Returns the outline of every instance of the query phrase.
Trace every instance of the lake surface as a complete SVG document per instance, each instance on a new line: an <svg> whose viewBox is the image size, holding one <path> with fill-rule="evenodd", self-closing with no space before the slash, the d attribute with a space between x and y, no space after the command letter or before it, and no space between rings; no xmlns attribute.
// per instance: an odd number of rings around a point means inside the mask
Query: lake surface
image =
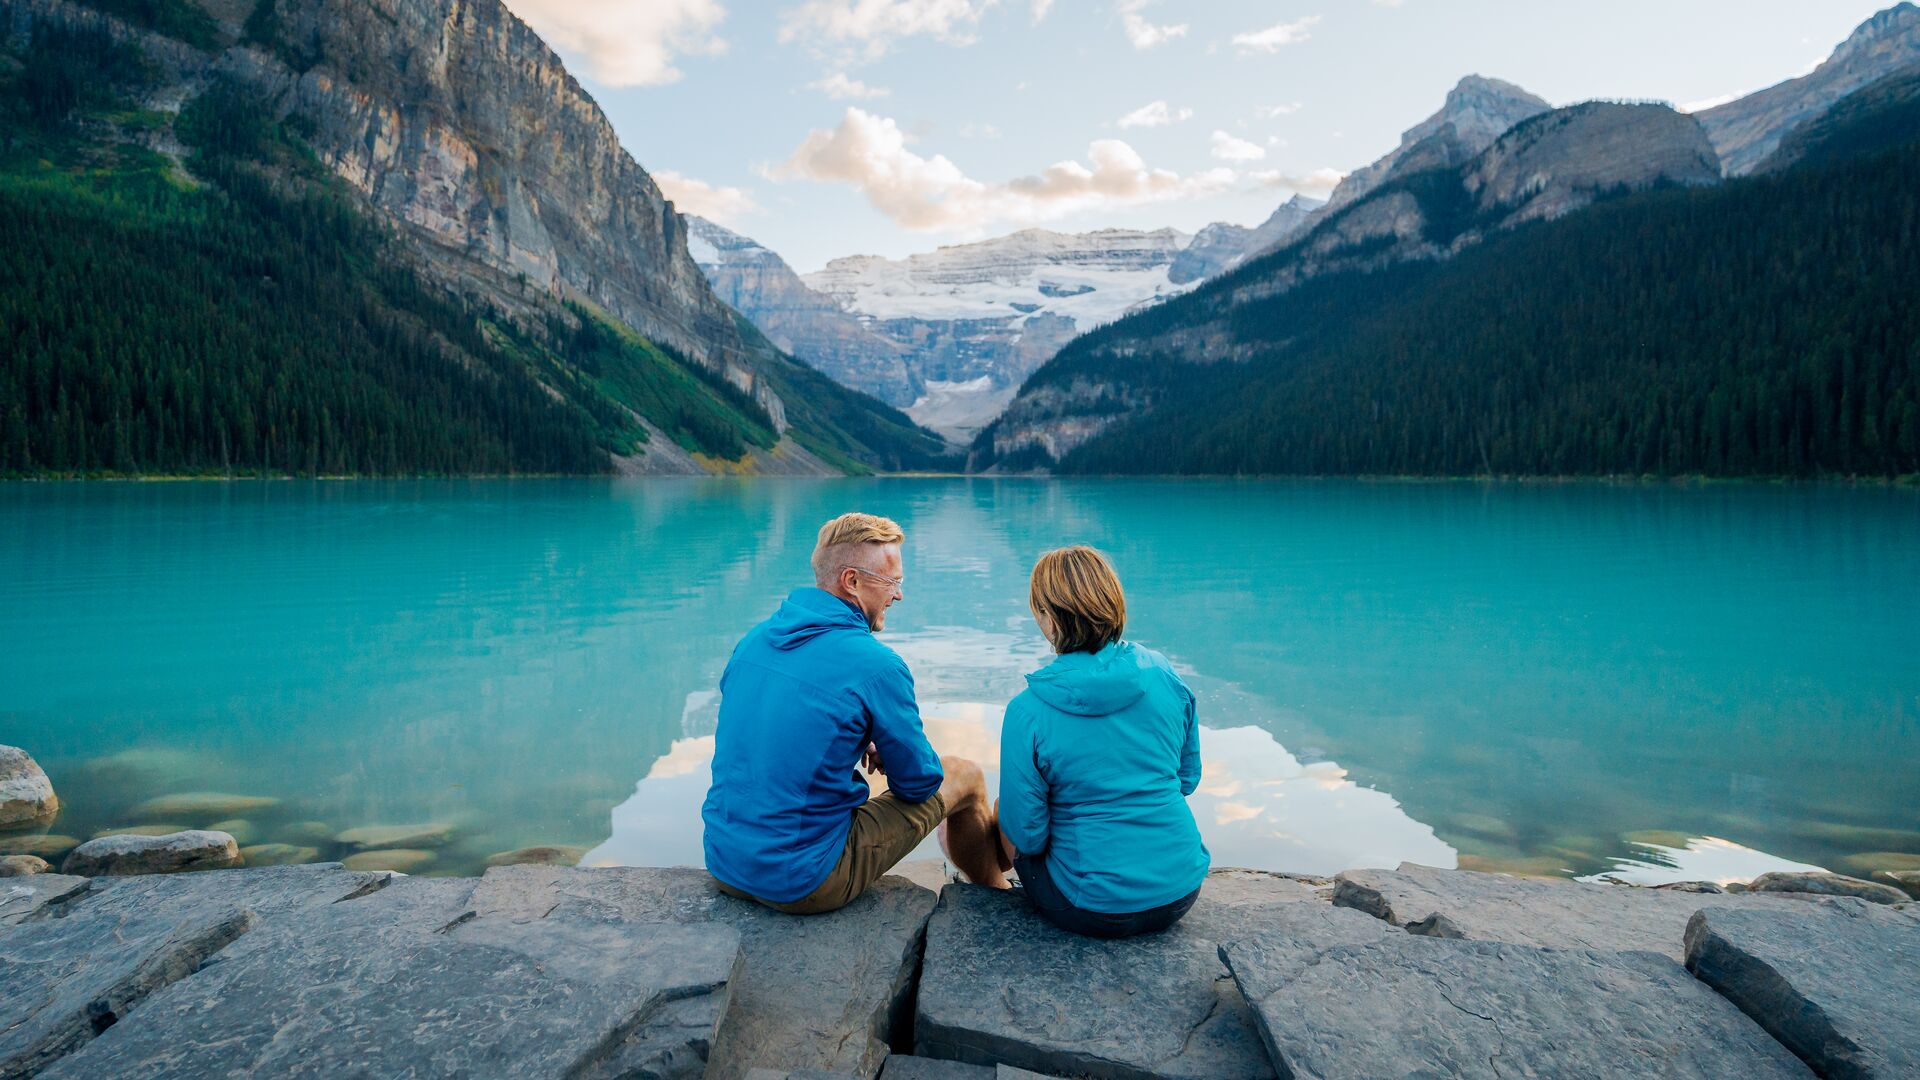
<svg viewBox="0 0 1920 1080"><path fill-rule="evenodd" d="M0 484L0 742L25 746L50 773L66 807L51 832L74 838L132 824L209 825L214 809L168 815L138 805L164 793L214 792L279 800L245 813L244 839L346 851L323 837L360 825L442 823L454 830L420 871L473 873L491 853L536 844L579 846L587 863L696 864L719 676L735 640L805 578L814 533L828 516L854 508L895 516L908 531L906 602L893 610L884 639L911 662L935 745L995 765L1001 709L1048 653L1025 611L1026 573L1038 552L1067 542L1092 542L1111 553L1129 592L1130 636L1168 653L1200 695L1206 777L1193 803L1216 863L1322 873L1403 861L1648 880L1739 878L1793 863L1857 872L1920 864L1920 495L1887 489L888 479L864 481L545 481Z"/></svg>

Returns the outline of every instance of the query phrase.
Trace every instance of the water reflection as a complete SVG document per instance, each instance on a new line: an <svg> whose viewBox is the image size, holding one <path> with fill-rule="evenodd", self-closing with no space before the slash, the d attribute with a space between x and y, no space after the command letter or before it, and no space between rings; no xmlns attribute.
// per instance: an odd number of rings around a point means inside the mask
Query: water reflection
<svg viewBox="0 0 1920 1080"><path fill-rule="evenodd" d="M1411 818L1388 793L1359 786L1334 762L1303 763L1264 731L1253 727L1202 729L1203 780L1190 801L1215 865L1326 874L1353 867L1393 867L1406 860L1449 869L1457 864L1455 850L1435 836L1432 828ZM699 808L708 786L714 743L711 735L695 735L676 740L636 786L632 796L612 810L610 838L587 854L583 865L701 865ZM928 739L941 753L965 756L982 764L991 791L998 788L1000 727L1004 706L975 702L950 702L924 707ZM913 857L939 857L937 846L929 839ZM687 705L691 716L705 711L707 701ZM876 791L884 788L884 779L875 777Z"/></svg>
<svg viewBox="0 0 1920 1080"><path fill-rule="evenodd" d="M1635 844L1645 855L1637 858L1616 858L1612 869L1577 879L1588 882L1610 881L1638 885L1656 885L1687 881L1707 881L1722 885L1749 881L1762 874L1772 872L1824 872L1824 867L1792 861L1724 839L1713 837L1695 837L1685 839L1684 847L1673 847L1650 843Z"/></svg>

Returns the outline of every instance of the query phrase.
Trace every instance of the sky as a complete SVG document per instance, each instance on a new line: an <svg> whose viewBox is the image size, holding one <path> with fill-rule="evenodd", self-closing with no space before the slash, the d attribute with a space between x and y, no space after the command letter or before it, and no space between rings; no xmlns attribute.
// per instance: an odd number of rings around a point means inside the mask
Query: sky
<svg viewBox="0 0 1920 1080"><path fill-rule="evenodd" d="M1321 197L1341 175L1391 150L1402 132L1436 110L1457 79L1472 72L1515 82L1558 106L1592 98L1658 99L1693 108L1803 74L1888 0L1610 0L982 0L504 0L554 47L608 115L625 147L684 212L703 214L772 248L803 274L847 254L899 256L1037 226L1071 232L1110 227L1198 229L1217 220L1252 226L1298 191Z"/></svg>

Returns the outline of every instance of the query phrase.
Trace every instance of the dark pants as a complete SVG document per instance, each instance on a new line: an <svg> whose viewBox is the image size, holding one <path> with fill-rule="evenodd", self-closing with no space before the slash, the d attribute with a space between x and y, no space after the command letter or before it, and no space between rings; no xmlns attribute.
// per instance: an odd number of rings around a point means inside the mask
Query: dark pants
<svg viewBox="0 0 1920 1080"><path fill-rule="evenodd" d="M1015 858L1015 867L1022 885L1022 891L1043 917L1061 929L1084 936L1113 939L1163 931L1178 921L1194 905L1199 895L1199 889L1171 903L1143 911L1128 913L1108 913L1087 911L1072 904L1052 880L1044 857L1021 855Z"/></svg>

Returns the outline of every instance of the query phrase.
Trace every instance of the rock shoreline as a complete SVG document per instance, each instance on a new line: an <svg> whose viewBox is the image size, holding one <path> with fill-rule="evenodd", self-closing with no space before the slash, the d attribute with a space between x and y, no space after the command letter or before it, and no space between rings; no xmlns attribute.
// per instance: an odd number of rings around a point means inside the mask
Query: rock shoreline
<svg viewBox="0 0 1920 1080"><path fill-rule="evenodd" d="M1920 975L1920 905L1801 893L1714 894L1537 880L1417 867L1346 872L1331 880L1240 870L1215 870L1190 916L1166 934L1114 943L1065 935L1040 919L1019 895L944 882L937 868L906 867L840 913L804 919L726 897L697 869L580 869L530 863L492 868L479 878L420 878L331 864L96 878L47 873L0 880L0 1076L453 1075L828 1080L1010 1080L1017 1076L1258 1080L1281 1076L1909 1076L1920 1074L1920 1017L1910 993Z"/></svg>

